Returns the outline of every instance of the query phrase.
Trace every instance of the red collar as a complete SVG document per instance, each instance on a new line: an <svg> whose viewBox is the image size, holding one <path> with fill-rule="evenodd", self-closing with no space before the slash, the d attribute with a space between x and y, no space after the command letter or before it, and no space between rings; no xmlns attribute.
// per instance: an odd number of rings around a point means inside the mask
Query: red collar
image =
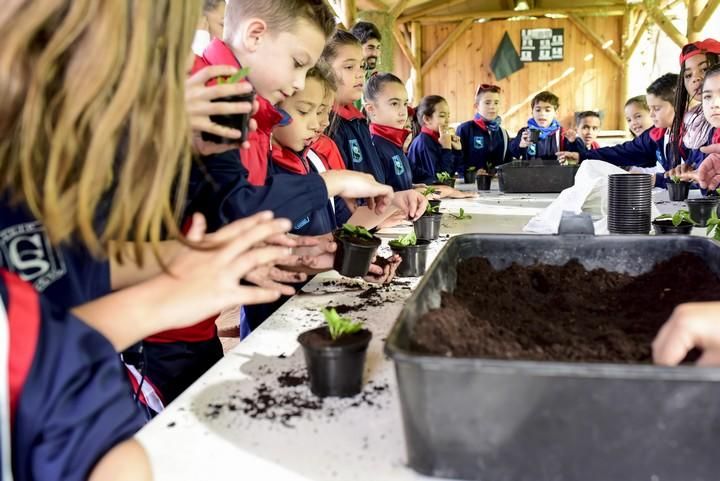
<svg viewBox="0 0 720 481"><path fill-rule="evenodd" d="M715 128L711 139L711 144L720 144L720 128Z"/></svg>
<svg viewBox="0 0 720 481"><path fill-rule="evenodd" d="M658 142L665 136L667 129L665 128L660 128L654 127L650 129L649 134L650 137L653 141Z"/></svg>
<svg viewBox="0 0 720 481"><path fill-rule="evenodd" d="M283 119L283 115L266 99L260 95L256 95L256 99L259 104L259 109L253 116L257 123L258 130L269 136L274 127Z"/></svg>
<svg viewBox="0 0 720 481"><path fill-rule="evenodd" d="M485 123L483 118L476 115L473 120L476 125L482 130L488 133L488 129L486 123Z"/></svg>
<svg viewBox="0 0 720 481"><path fill-rule="evenodd" d="M361 111L356 108L353 104L346 105L344 106L336 104L333 108L334 112L342 118L349 121L360 119L365 119L365 117Z"/></svg>
<svg viewBox="0 0 720 481"><path fill-rule="evenodd" d="M378 136L392 143L401 149L410 132L409 130L371 123L369 127L371 134Z"/></svg>
<svg viewBox="0 0 720 481"><path fill-rule="evenodd" d="M439 132L428 128L423 126L421 129L421 133L424 133L428 135L432 138L437 142L439 143L439 140L440 136Z"/></svg>
<svg viewBox="0 0 720 481"><path fill-rule="evenodd" d="M273 144L271 152L272 160L274 164L281 167L294 174L307 175L310 171L304 158L304 153L300 156L292 150L278 144Z"/></svg>
<svg viewBox="0 0 720 481"><path fill-rule="evenodd" d="M595 141L593 141L590 146L590 150L596 150L600 148L600 145Z"/></svg>
<svg viewBox="0 0 720 481"><path fill-rule="evenodd" d="M346 169L345 163L337 146L331 138L323 134L313 143L310 147L321 159L325 165L329 170L342 170Z"/></svg>

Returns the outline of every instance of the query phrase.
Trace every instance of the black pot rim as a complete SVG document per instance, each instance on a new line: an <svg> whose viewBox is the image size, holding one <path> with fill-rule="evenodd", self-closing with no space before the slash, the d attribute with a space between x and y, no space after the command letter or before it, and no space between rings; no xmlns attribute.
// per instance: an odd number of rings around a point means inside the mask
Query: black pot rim
<svg viewBox="0 0 720 481"><path fill-rule="evenodd" d="M399 247L397 246L389 245L392 251L396 251L401 252L408 250L426 250L430 247L431 241L424 239L417 239L416 245L412 246L403 246Z"/></svg>
<svg viewBox="0 0 720 481"><path fill-rule="evenodd" d="M658 220L656 219L652 221L652 225L657 225L663 227L669 226L671 227L678 228L686 226L691 226L693 227L697 224L693 224L683 220L680 224L676 226L672 224L672 219L662 219Z"/></svg>
<svg viewBox="0 0 720 481"><path fill-rule="evenodd" d="M374 245L368 245L358 244L353 242L349 239L340 237L339 234L342 229L337 229L333 232L333 236L336 241L341 242L347 243L359 248L374 249L381 245L383 241L378 237L373 234L373 239Z"/></svg>
<svg viewBox="0 0 720 481"><path fill-rule="evenodd" d="M364 328L356 334L360 334L363 336L353 343L336 346L327 346L319 347L312 345L307 342L307 337L312 333L324 331L328 330L326 324L300 333L297 338L297 342L305 349L318 353L333 356L339 355L348 351L353 352L366 350L372 338L372 332L368 329Z"/></svg>
<svg viewBox="0 0 720 481"><path fill-rule="evenodd" d="M705 198L686 199L686 203L698 204L702 205L706 204L710 205L711 204L715 204L720 203L720 198L710 198L705 197Z"/></svg>
<svg viewBox="0 0 720 481"><path fill-rule="evenodd" d="M425 212L420 218L413 222L419 222L421 219L425 218L429 218L442 217L443 213L437 212L433 213L429 213Z"/></svg>

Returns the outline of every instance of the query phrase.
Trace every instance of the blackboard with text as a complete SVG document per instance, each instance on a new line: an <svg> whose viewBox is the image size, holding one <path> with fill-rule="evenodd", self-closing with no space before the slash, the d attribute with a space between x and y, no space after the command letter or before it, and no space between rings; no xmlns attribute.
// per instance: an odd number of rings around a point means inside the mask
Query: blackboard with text
<svg viewBox="0 0 720 481"><path fill-rule="evenodd" d="M539 62L562 61L564 57L564 28L541 28L539 29L521 29L521 42L520 57L522 62Z"/></svg>

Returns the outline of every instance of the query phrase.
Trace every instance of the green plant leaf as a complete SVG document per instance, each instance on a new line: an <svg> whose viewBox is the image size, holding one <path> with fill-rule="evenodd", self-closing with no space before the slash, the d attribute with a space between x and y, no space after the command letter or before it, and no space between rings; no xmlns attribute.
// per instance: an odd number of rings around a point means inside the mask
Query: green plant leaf
<svg viewBox="0 0 720 481"><path fill-rule="evenodd" d="M436 174L438 181L443 183L451 180L452 179L451 175L447 172L440 172Z"/></svg>
<svg viewBox="0 0 720 481"><path fill-rule="evenodd" d="M414 231L413 231L408 234L401 236L396 239L389 242L390 247L402 247L415 246L417 243L417 239L416 235Z"/></svg>
<svg viewBox="0 0 720 481"><path fill-rule="evenodd" d="M680 176L674 175L676 176L671 176L670 180L672 181L670 182L676 183L676 184L681 182L681 180Z"/></svg>
<svg viewBox="0 0 720 481"><path fill-rule="evenodd" d="M428 214L438 213L439 211L439 205L434 207L430 204L428 202L425 213Z"/></svg>
<svg viewBox="0 0 720 481"><path fill-rule="evenodd" d="M438 190L431 186L429 187L427 187L422 193L422 195L426 197L430 195L435 194L439 191Z"/></svg>
<svg viewBox="0 0 720 481"><path fill-rule="evenodd" d="M473 166L469 166L467 170L471 172L477 170L477 167Z"/></svg>
<svg viewBox="0 0 720 481"><path fill-rule="evenodd" d="M463 208L460 208L459 212L457 215L453 214L450 214L454 217L459 220L471 219L472 217L471 215L467 214L465 214L465 212Z"/></svg>
<svg viewBox="0 0 720 481"><path fill-rule="evenodd" d="M362 323L353 321L348 318L345 318L339 315L334 308L326 308L321 311L324 317L332 340L334 341L343 336L352 334L358 332L362 329Z"/></svg>
<svg viewBox="0 0 720 481"><path fill-rule="evenodd" d="M243 67L230 77L226 80L226 83L236 83L243 79L248 75L250 71L250 67Z"/></svg>
<svg viewBox="0 0 720 481"><path fill-rule="evenodd" d="M348 236L363 237L369 239L373 239L373 234L363 227L350 224L347 223L343 225L342 229Z"/></svg>

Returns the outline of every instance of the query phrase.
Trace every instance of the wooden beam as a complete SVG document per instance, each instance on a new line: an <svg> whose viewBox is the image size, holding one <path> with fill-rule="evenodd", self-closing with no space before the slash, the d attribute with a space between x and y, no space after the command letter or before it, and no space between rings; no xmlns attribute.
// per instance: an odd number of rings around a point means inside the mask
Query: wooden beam
<svg viewBox="0 0 720 481"><path fill-rule="evenodd" d="M609 47L603 49L604 42L582 19L575 15L570 15L568 18L573 24L587 36L594 45L598 48L617 66L621 68L623 67L623 61L617 53Z"/></svg>
<svg viewBox="0 0 720 481"><path fill-rule="evenodd" d="M342 10L343 16L341 17L343 21L343 25L349 30L353 27L356 21L357 15L356 0L341 0L342 6Z"/></svg>
<svg viewBox="0 0 720 481"><path fill-rule="evenodd" d="M647 18L646 18L642 25L639 27L632 38L631 43L627 47L625 51L625 58L630 59L636 50L643 36L647 30L649 26L649 22Z"/></svg>
<svg viewBox="0 0 720 481"><path fill-rule="evenodd" d="M410 22L434 12L452 7L465 2L467 0L433 0L421 6L423 7L410 15L400 16L399 21L403 23Z"/></svg>
<svg viewBox="0 0 720 481"><path fill-rule="evenodd" d="M422 56L422 26L417 22L412 22L410 27L411 35L411 51L413 56L416 60L416 66L411 74L413 77L413 100L416 105L419 104L420 100L424 95L424 90L422 70L422 65L423 61Z"/></svg>
<svg viewBox="0 0 720 481"><path fill-rule="evenodd" d="M701 0L688 0L687 9L686 36L689 42L695 42L700 40L700 31L695 29L695 19L698 17L702 10L703 4L702 6Z"/></svg>
<svg viewBox="0 0 720 481"><path fill-rule="evenodd" d="M388 12L390 9L388 5L386 4L381 0L365 0L377 9L382 12Z"/></svg>
<svg viewBox="0 0 720 481"><path fill-rule="evenodd" d="M645 5L649 15L658 27L675 43L682 48L686 44L688 43L686 36L682 35L672 23L657 6L652 4L647 0L645 0Z"/></svg>
<svg viewBox="0 0 720 481"><path fill-rule="evenodd" d="M630 36L630 30L634 25L630 22L635 22L637 19L630 15L630 11L628 11L623 19L623 26L621 51L622 65L620 69L620 95L619 102L624 103L628 97L628 84L630 64L630 58L627 54L627 41ZM616 123L616 128L621 129L625 122L624 109L619 109L617 114Z"/></svg>
<svg viewBox="0 0 720 481"><path fill-rule="evenodd" d="M410 0L398 0L396 4L390 9L389 14L390 16L393 20L397 18L404 11L408 4L409 4Z"/></svg>
<svg viewBox="0 0 720 481"><path fill-rule="evenodd" d="M474 21L473 19L467 19L461 22L450 34L435 50L423 64L421 72L423 75L427 74L430 70L445 54L448 50L460 37L464 33L471 27Z"/></svg>
<svg viewBox="0 0 720 481"><path fill-rule="evenodd" d="M501 19L522 16L533 17L541 17L548 14L557 14L585 16L621 16L625 14L625 5L616 5L601 8L597 7L579 7L545 8L533 9L524 11L504 10L488 11L478 10L461 14L457 14L430 16L421 17L420 21L424 23L432 23L455 22L467 19L472 19L485 18L489 20L494 19Z"/></svg>
<svg viewBox="0 0 720 481"><path fill-rule="evenodd" d="M393 35L401 51L411 65L412 68L419 70L419 66L416 58L415 58L406 42L403 34L400 30L396 24L392 30Z"/></svg>
<svg viewBox="0 0 720 481"><path fill-rule="evenodd" d="M697 17L694 22L694 27L695 31L700 32L704 29L710 19L715 11L717 10L720 5L720 0L709 0L705 6Z"/></svg>

